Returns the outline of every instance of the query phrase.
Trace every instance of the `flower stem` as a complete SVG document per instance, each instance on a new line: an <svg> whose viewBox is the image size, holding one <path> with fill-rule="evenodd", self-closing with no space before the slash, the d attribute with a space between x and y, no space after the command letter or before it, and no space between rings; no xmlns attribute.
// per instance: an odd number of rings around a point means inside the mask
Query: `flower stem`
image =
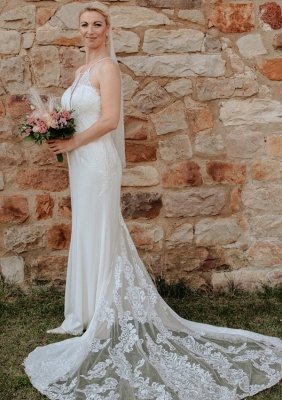
<svg viewBox="0 0 282 400"><path fill-rule="evenodd" d="M63 161L63 155L61 154L57 154L56 157L58 162L62 163Z"/></svg>

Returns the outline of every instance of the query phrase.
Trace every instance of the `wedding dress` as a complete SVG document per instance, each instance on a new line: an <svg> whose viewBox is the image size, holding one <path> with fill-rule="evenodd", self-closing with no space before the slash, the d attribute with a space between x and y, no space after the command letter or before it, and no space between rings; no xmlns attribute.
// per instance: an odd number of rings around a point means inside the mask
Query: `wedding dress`
<svg viewBox="0 0 282 400"><path fill-rule="evenodd" d="M77 399L98 400L238 400L252 395L277 383L282 378L282 341L277 338L269 337L247 331L212 326L181 319L160 297L139 257L122 217L120 208L121 162L109 133L96 140L68 153L72 206L72 234L67 279L65 319L63 328L76 336L86 329L82 335L35 349L23 363L33 385L50 399L69 400ZM90 69L76 78L72 88L67 89L62 98L63 108L74 108L78 133L86 129L99 118L101 111L100 95L90 82Z"/></svg>

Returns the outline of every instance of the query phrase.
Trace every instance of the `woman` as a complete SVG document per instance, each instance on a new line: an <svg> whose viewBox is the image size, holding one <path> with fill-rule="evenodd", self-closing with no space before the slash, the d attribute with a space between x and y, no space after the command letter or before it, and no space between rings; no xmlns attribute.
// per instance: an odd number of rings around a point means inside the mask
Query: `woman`
<svg viewBox="0 0 282 400"><path fill-rule="evenodd" d="M63 106L76 111L77 134L73 139L49 141L49 146L55 154L68 152L73 218L72 224L73 228L67 277L65 319L61 326L50 332L79 334L86 330L82 336L70 339L35 349L25 361L26 370L34 386L51 399L84 399L131 400L135 399L174 400L232 400L246 398L277 383L282 377L282 340L246 331L224 328L191 322L178 317L159 296L137 252L126 228L119 209L121 170L124 154L118 131L112 132L117 126L120 115L120 74L116 63L110 59L106 43L111 42L108 15L101 4L87 9L80 15L80 31L86 48L86 64L79 69L73 85L64 94L62 100Z"/></svg>

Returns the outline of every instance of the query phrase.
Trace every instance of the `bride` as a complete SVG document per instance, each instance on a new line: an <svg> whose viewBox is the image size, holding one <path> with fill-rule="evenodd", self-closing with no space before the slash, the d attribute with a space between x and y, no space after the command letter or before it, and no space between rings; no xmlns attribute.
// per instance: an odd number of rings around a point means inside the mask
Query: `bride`
<svg viewBox="0 0 282 400"><path fill-rule="evenodd" d="M79 18L79 30L85 45L87 63L78 69L73 85L67 89L62 98L62 107L75 110L77 133L71 140L49 140L49 147L56 154L67 152L69 165L72 208L72 234L67 275L65 302L65 319L60 327L51 329L50 333L67 333L79 336L35 349L24 361L26 371L33 385L50 399L71 400L75 399L100 400L234 400L246 398L277 383L282 378L282 341L277 338L269 337L247 331L231 329L196 323L180 318L159 296L134 246L120 212L120 191L122 166L124 162L124 144L121 106L121 77L113 52L110 23L107 9L101 3L94 3L92 7L84 9Z"/></svg>

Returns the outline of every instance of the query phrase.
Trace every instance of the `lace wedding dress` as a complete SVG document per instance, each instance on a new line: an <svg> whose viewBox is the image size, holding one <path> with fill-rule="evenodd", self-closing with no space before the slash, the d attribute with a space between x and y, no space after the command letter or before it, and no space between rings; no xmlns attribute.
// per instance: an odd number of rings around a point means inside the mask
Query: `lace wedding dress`
<svg viewBox="0 0 282 400"><path fill-rule="evenodd" d="M77 335L87 328L83 335L35 349L25 360L25 368L33 385L50 399L71 400L75 399L100 400L236 400L250 396L277 383L282 378L282 343L280 339L241 330L230 329L192 322L180 318L159 296L134 246L120 212L121 163L109 133L97 140L73 151L68 154L73 217L72 222L72 235L67 278L65 320L62 326L67 332ZM88 70L76 78L72 88L67 89L62 98L63 107L75 109L78 133L86 129L98 119L101 111L100 95L91 85Z"/></svg>

